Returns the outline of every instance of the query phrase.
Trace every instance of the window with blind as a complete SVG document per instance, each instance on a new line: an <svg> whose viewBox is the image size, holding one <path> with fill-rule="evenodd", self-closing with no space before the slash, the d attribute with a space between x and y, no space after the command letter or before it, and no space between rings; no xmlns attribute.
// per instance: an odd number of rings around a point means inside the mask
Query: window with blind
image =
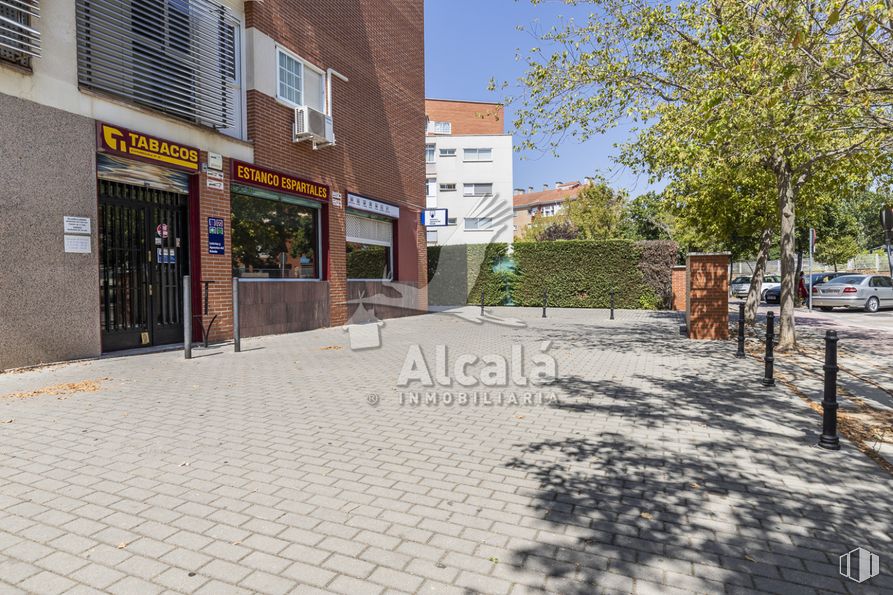
<svg viewBox="0 0 893 595"><path fill-rule="evenodd" d="M40 34L33 26L33 19L39 18L39 0L0 0L0 59L25 67L30 67L31 58L40 56Z"/></svg>
<svg viewBox="0 0 893 595"><path fill-rule="evenodd" d="M393 222L348 213L345 218L346 236L347 278L353 280L391 280L393 276Z"/></svg>
<svg viewBox="0 0 893 595"><path fill-rule="evenodd" d="M235 136L241 136L242 94L240 80L240 24L235 14L228 8L211 0L77 0L78 79L81 86L119 96L188 121L214 128Z"/></svg>

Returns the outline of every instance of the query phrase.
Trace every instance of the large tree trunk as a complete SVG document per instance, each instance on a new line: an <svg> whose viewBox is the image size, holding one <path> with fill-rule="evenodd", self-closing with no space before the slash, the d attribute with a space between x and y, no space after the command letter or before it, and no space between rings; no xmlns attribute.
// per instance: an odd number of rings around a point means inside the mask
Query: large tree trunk
<svg viewBox="0 0 893 595"><path fill-rule="evenodd" d="M760 244L752 277L749 291L746 299L745 310L745 324L752 327L755 323L757 310L760 299L760 293L772 239L772 225L767 225L761 234Z"/></svg>
<svg viewBox="0 0 893 595"><path fill-rule="evenodd" d="M794 348L796 344L794 313L795 306L794 297L797 290L795 262L795 188L790 163L784 159L780 159L775 168L779 205L779 210L781 214L781 240L780 244L781 258L781 289L780 296L779 337L778 350L782 351Z"/></svg>

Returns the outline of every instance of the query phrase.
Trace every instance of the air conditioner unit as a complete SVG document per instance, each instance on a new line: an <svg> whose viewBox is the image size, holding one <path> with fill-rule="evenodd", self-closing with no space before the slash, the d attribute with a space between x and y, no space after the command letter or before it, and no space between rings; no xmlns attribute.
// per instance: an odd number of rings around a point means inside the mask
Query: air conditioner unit
<svg viewBox="0 0 893 595"><path fill-rule="evenodd" d="M332 117L307 106L295 107L295 115L293 131L293 142L312 141L314 149L335 145L335 140Z"/></svg>

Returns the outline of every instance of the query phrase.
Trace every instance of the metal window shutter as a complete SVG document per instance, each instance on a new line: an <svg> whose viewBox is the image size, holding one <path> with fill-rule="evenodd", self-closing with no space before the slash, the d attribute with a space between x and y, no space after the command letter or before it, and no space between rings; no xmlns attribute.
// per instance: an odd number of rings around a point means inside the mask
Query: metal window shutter
<svg viewBox="0 0 893 595"><path fill-rule="evenodd" d="M346 214L346 240L349 242L355 242L387 246L392 246L392 235L393 231L392 224L393 223L351 214Z"/></svg>

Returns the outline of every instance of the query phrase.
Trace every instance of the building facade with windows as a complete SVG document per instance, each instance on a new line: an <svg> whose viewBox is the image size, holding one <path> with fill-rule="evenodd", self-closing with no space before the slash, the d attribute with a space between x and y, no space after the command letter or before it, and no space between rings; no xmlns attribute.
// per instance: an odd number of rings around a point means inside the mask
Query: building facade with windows
<svg viewBox="0 0 893 595"><path fill-rule="evenodd" d="M416 131L424 125L423 9L420 4L387 0L0 0L0 182L6 190L0 194L0 369L97 355L108 351L183 342L184 276L190 279L193 339L210 326L210 340L230 339L233 332L233 278L239 279L240 326L244 337L344 324L363 296L377 293L386 284L400 283L412 289L386 316L425 310L426 240L419 214L425 205L417 192L424 173L417 157L424 147Z"/></svg>
<svg viewBox="0 0 893 595"><path fill-rule="evenodd" d="M504 133L503 111L501 104L429 99L425 101L427 118L425 155L426 167L426 209L446 209L446 226L427 227L428 245L443 245L512 242L512 165L513 157L512 136Z"/></svg>
<svg viewBox="0 0 893 595"><path fill-rule="evenodd" d="M582 185L579 181L569 182L556 182L553 188L545 184L543 190L535 192L531 186L527 190L515 188L513 202L513 219L514 239L521 239L529 226L537 217L550 217L556 215L564 208L567 201L575 199L580 190L586 185L591 183L588 177Z"/></svg>

